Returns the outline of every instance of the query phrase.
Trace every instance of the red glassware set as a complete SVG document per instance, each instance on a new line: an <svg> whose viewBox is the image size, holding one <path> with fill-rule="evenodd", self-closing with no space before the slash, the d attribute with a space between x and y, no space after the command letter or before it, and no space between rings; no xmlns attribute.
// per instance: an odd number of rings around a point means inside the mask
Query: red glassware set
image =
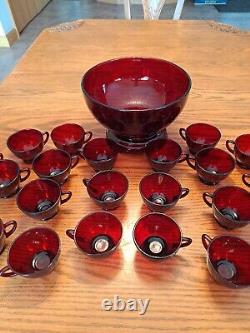
<svg viewBox="0 0 250 333"><path fill-rule="evenodd" d="M189 189L184 187L172 176L167 173L179 163L186 161L191 168L195 169L200 180L207 185L215 185L227 177L235 168L235 160L240 168L250 169L250 134L244 134L234 140L227 140L226 147L234 156L221 149L215 147L221 138L221 132L211 124L197 123L179 130L180 135L185 141L189 150L188 154L183 153L179 144L167 137L166 128L179 115L185 104L191 87L191 79L185 71L173 63L157 59L135 58L125 58L112 60L99 64L87 71L82 80L82 89L86 102L96 119L108 129L106 138L92 138L92 132L85 132L83 128L77 124L64 124L52 129L51 138L57 148L41 152L49 137L48 131L43 133L34 129L22 130L10 136L7 142L9 149L18 157L27 162L32 162L32 168L39 178L27 184L19 191L20 183L29 177L30 169L20 169L14 161L6 160L0 154L0 198L8 197L17 193L17 205L25 214L39 220L46 220L51 218L58 212L59 206L69 200L73 193L61 191L61 186L68 178L72 169L79 163L79 155L97 172L91 179L82 179L90 198L104 210L112 210L118 208L128 191L128 180L122 173L112 170L119 152L145 152L154 172L143 177L138 187L144 202L152 212L140 218L134 226L133 241L140 252L150 258L159 259L175 255L179 248L189 246L193 240L182 236L182 232L175 221L162 213L177 204L178 200L188 195ZM7 266L0 270L0 276L9 276L20 275L30 277L40 276L52 270L57 262L60 252L60 241L58 236L53 230L46 228L32 228L19 236L10 247ZM209 271L218 282L231 287L250 286L250 245L240 238L227 235L211 238L203 233L202 242L207 252L207 262ZM69 229L65 232L85 254L98 256L109 253L116 249L122 237L122 225L114 215L108 212L94 212L84 217L74 229ZM217 189L213 194L203 193L204 202L212 209L215 218L221 226L230 229L244 226L250 222L250 193L245 189L235 186L225 186ZM16 221L11 221L0 225L3 247L5 238L15 231ZM250 174L245 173L242 177L244 183L250 187Z"/></svg>

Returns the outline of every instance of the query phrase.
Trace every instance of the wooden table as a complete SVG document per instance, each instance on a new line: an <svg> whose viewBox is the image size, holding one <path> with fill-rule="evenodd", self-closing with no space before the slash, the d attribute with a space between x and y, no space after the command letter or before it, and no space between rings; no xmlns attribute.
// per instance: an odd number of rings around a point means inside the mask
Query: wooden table
<svg viewBox="0 0 250 333"><path fill-rule="evenodd" d="M213 191L213 187L204 186L196 177L195 172L185 164L180 164L170 173L191 189L191 194L167 213L180 224L184 235L193 238L193 245L180 251L177 256L165 261L150 261L137 252L132 240L132 229L137 219L148 211L142 203L138 190L138 184L142 176L151 170L144 155L123 155L119 156L116 167L129 178L130 189L123 205L113 213L123 222L124 234L119 250L107 257L100 259L85 257L65 234L65 229L74 226L85 215L98 209L88 197L80 179L94 173L83 160L73 172L70 180L63 188L72 190L73 198L61 208L60 213L53 219L43 224L55 229L60 235L62 244L62 253L56 270L48 276L38 279L27 279L19 277L0 279L0 329L2 333L16 332L30 333L137 332L196 332L200 333L219 332L250 332L250 289L232 290L215 283L208 273L205 258L206 254L201 243L201 234L205 232L212 236L228 233L241 236L250 242L250 227L227 232L217 225L209 208L202 202L202 191ZM106 59L125 56L140 56L159 57L175 62L187 70L194 82L187 105L180 116L168 129L169 136L185 146L178 134L178 129L196 121L215 123L221 130L223 135L218 147L225 147L225 140L250 131L250 34L238 31L231 27L207 21L160 21L156 22L92 20L65 24L43 31L10 76L5 80L0 89L0 149L6 157L15 159L6 147L6 139L15 130L28 127L50 130L59 123L71 121L78 122L97 136L104 135L104 128L99 125L85 105L80 88L81 75L91 66ZM150 298L150 304L146 314L142 317L137 312L101 311L101 301L105 298L113 299L115 294L123 298ZM16 207L15 198L0 201L0 214L4 221L15 218L18 222L18 230L7 243L24 230L39 224L21 213ZM242 170L236 169L223 184L241 184ZM6 265L7 248L0 258L0 266ZM53 147L51 140L46 147Z"/></svg>

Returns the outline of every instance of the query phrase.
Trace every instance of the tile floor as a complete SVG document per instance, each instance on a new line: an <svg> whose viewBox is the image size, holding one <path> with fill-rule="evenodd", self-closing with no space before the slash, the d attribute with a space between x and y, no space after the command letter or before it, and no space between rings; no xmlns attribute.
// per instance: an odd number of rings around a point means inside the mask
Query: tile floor
<svg viewBox="0 0 250 333"><path fill-rule="evenodd" d="M0 82L8 75L39 33L46 27L56 25L56 24L82 18L113 19L120 19L124 18L123 7L122 5L111 5L100 3L94 0L52 0L46 7L23 31L19 40L10 48L0 48ZM233 25L242 29L250 30L250 13L224 13L218 12L214 6L194 6L191 0L186 0L183 12L182 19L210 19ZM169 5L165 5L161 15L161 19L168 19L172 18L175 6L173 3ZM138 19L143 18L143 11L141 5L132 5L132 15L133 19Z"/></svg>

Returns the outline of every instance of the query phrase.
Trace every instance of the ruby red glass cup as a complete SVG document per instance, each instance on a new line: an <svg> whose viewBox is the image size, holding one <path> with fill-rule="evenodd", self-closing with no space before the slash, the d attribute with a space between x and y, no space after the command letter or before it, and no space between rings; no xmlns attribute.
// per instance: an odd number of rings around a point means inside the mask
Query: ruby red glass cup
<svg viewBox="0 0 250 333"><path fill-rule="evenodd" d="M150 210L160 212L162 213L168 209L176 205L179 199L183 198L188 195L190 189L186 188L182 188L181 184L173 177L165 173L157 172L146 175L142 178L140 182L139 187L140 193L144 202Z"/></svg>
<svg viewBox="0 0 250 333"><path fill-rule="evenodd" d="M32 167L34 172L41 178L46 178L51 179L56 181L60 184L62 184L67 180L70 175L71 169L77 165L79 161L79 156L72 156L65 151L58 149L50 149L36 156L33 162Z"/></svg>
<svg viewBox="0 0 250 333"><path fill-rule="evenodd" d="M70 229L66 230L67 236L74 240L75 244L80 250L86 254L91 255L98 256L102 255L107 254L115 250L119 244L122 236L122 226L120 222L113 214L106 212L95 212L84 217L78 224L75 229Z"/></svg>
<svg viewBox="0 0 250 333"><path fill-rule="evenodd" d="M0 198L7 198L17 193L20 187L20 182L24 181L28 178L30 174L30 170L28 168L24 168L20 169L17 163L11 160L7 159L3 159L3 155L1 153L0 156Z"/></svg>
<svg viewBox="0 0 250 333"><path fill-rule="evenodd" d="M241 287L246 287L250 285L250 246L247 242L240 238L234 236L226 235L216 237L212 239L206 234L202 234L202 241L203 245L207 252L207 261L208 269L213 278L218 282L226 286L234 288Z"/></svg>
<svg viewBox="0 0 250 333"><path fill-rule="evenodd" d="M216 148L205 148L197 153L195 157L187 156L187 162L190 167L197 171L198 176L202 182L208 185L215 185L226 178L234 170L235 166L235 162L232 156L223 150ZM191 161L195 161L194 165Z"/></svg>
<svg viewBox="0 0 250 333"><path fill-rule="evenodd" d="M235 155L235 158L238 165L242 168L246 169L250 169L250 134L244 134L239 136L238 136L235 141L233 140L227 140L226 142L226 146L229 151Z"/></svg>
<svg viewBox="0 0 250 333"><path fill-rule="evenodd" d="M212 208L214 217L221 226L225 228L232 229L244 226L250 223L250 192L249 192L242 188L237 186L226 186L218 189L212 194L208 193L203 193L203 200L208 206Z"/></svg>
<svg viewBox="0 0 250 333"><path fill-rule="evenodd" d="M49 138L49 132L43 132L43 133L36 129L23 129L15 133L10 136L7 141L7 145L11 152L26 163L31 163L36 155L42 151L44 146L47 142Z"/></svg>
<svg viewBox="0 0 250 333"><path fill-rule="evenodd" d="M84 143L88 142L92 137L92 132L90 131L85 132L85 131L80 125L73 123L65 123L54 128L51 133L51 138L53 142L58 149L66 150L69 154L74 155L78 154Z"/></svg>
<svg viewBox="0 0 250 333"><path fill-rule="evenodd" d="M245 185L250 187L250 174L243 174L242 177L242 181L243 181Z"/></svg>
<svg viewBox="0 0 250 333"><path fill-rule="evenodd" d="M59 207L70 199L72 195L71 191L62 192L60 186L56 181L48 179L36 179L25 185L20 191L17 196L17 205L20 210L25 214L35 219L40 220L47 220L53 217L58 213Z"/></svg>
<svg viewBox="0 0 250 333"><path fill-rule="evenodd" d="M161 213L149 213L138 220L134 227L133 232L133 239L136 246L141 253L148 257L156 259L160 259L169 257L174 255L178 252L179 248L188 246L192 243L192 239L187 237L182 236L181 230L175 221L169 217Z"/></svg>
<svg viewBox="0 0 250 333"><path fill-rule="evenodd" d="M103 138L96 138L91 140L83 147L82 153L81 151L80 153L81 157L86 160L89 165L90 166L96 171L103 171L112 169L117 157L117 152L114 146L110 140Z"/></svg>
<svg viewBox="0 0 250 333"><path fill-rule="evenodd" d="M209 124L203 123L194 123L196 124L192 124L185 129L184 128L180 128L179 132L181 137L185 140L189 149L190 153L195 154L204 148L215 147L219 141L221 137L221 134L219 130L215 127Z"/></svg>
<svg viewBox="0 0 250 333"><path fill-rule="evenodd" d="M12 244L9 250L7 262L7 266L3 267L0 271L0 277L11 277L19 275L25 277L33 278L42 276L50 272L54 269L60 254L60 239L56 232L51 229L42 227L38 227L27 230L17 237Z"/></svg>
<svg viewBox="0 0 250 333"><path fill-rule="evenodd" d="M122 173L115 171L103 171L96 174L90 179L83 179L83 183L86 187L89 195L92 200L104 210L113 210L119 206L126 195L128 190L128 181L126 177Z"/></svg>
<svg viewBox="0 0 250 333"><path fill-rule="evenodd" d="M178 143L170 139L160 139L155 141L147 147L146 153L149 161L154 171L167 172L173 168L176 164L185 161L187 155L182 153L182 149Z"/></svg>
<svg viewBox="0 0 250 333"><path fill-rule="evenodd" d="M15 231L17 227L17 222L13 220L5 223L4 224L1 218L0 221L0 255L4 249L5 243L6 238L10 237Z"/></svg>

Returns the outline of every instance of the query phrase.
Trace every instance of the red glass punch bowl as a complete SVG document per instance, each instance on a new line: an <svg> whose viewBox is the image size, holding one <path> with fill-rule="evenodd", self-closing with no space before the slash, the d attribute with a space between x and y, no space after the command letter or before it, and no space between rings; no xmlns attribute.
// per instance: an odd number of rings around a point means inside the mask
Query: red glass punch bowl
<svg viewBox="0 0 250 333"><path fill-rule="evenodd" d="M87 105L97 120L108 129L107 133L107 137L115 142L120 151L130 151L134 152L144 150L148 143L155 139L165 137L165 128L176 119L182 110L186 102L191 86L191 80L189 76L182 68L170 62L161 59L145 58L136 58L130 57L110 60L99 64L93 67L86 72L82 79L81 86Z"/></svg>

